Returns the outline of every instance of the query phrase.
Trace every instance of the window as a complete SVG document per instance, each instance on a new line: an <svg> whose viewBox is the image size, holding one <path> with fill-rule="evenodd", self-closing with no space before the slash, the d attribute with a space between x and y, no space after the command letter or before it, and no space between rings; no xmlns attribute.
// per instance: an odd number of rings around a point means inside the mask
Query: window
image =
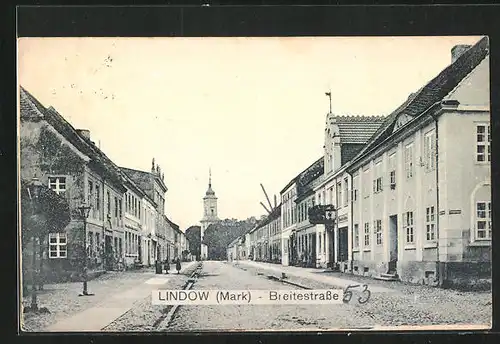
<svg viewBox="0 0 500 344"><path fill-rule="evenodd" d="M359 228L358 224L355 224L354 227L354 248L358 248L359 246Z"/></svg>
<svg viewBox="0 0 500 344"><path fill-rule="evenodd" d="M96 211L100 220L101 217L100 213L101 215L100 209L101 205L100 192L100 188L97 184L95 187L96 193Z"/></svg>
<svg viewBox="0 0 500 344"><path fill-rule="evenodd" d="M63 196L66 191L66 177L49 177L49 188L50 188L56 192L58 194Z"/></svg>
<svg viewBox="0 0 500 344"><path fill-rule="evenodd" d="M342 187L341 182L338 182L336 186L337 195L337 199L336 206L339 207L340 207L342 200Z"/></svg>
<svg viewBox="0 0 500 344"><path fill-rule="evenodd" d="M370 234L369 223L365 223L364 226L364 245L365 247L369 247L370 245Z"/></svg>
<svg viewBox="0 0 500 344"><path fill-rule="evenodd" d="M344 185L343 202L344 206L347 206L349 201L348 184L348 178L345 178L344 181Z"/></svg>
<svg viewBox="0 0 500 344"><path fill-rule="evenodd" d="M388 170L390 171L389 173L390 189L393 190L396 188L396 153L392 153L389 157L389 166Z"/></svg>
<svg viewBox="0 0 500 344"><path fill-rule="evenodd" d="M484 162L486 161L491 162L491 150L490 146L491 138L490 129L490 125L485 124L481 125L477 125L477 130L476 143L477 149L476 158L478 162Z"/></svg>
<svg viewBox="0 0 500 344"><path fill-rule="evenodd" d="M374 180L373 181L373 191L374 193L378 193L382 191L382 177L379 177Z"/></svg>
<svg viewBox="0 0 500 344"><path fill-rule="evenodd" d="M101 245L100 238L100 233L97 233L96 231L96 246L99 253Z"/></svg>
<svg viewBox="0 0 500 344"><path fill-rule="evenodd" d="M432 206L426 208L426 240L429 241L435 240L435 210L434 206Z"/></svg>
<svg viewBox="0 0 500 344"><path fill-rule="evenodd" d="M413 144L410 144L405 147L405 168L406 178L408 179L412 177L413 175Z"/></svg>
<svg viewBox="0 0 500 344"><path fill-rule="evenodd" d="M107 191L107 214L110 215L111 211L111 199L109 191Z"/></svg>
<svg viewBox="0 0 500 344"><path fill-rule="evenodd" d="M88 183L88 188L87 201L89 205L93 205L93 183L94 182L90 181Z"/></svg>
<svg viewBox="0 0 500 344"><path fill-rule="evenodd" d="M413 244L414 242L414 227L413 216L413 212L407 212L403 214L403 227L405 231L406 236L406 240L405 238L407 244Z"/></svg>
<svg viewBox="0 0 500 344"><path fill-rule="evenodd" d="M390 171L390 186L391 190L394 190L396 187L396 172L397 171L394 170Z"/></svg>
<svg viewBox="0 0 500 344"><path fill-rule="evenodd" d="M435 165L436 151L435 147L436 142L435 137L435 131L433 130L425 135L424 138L424 162L425 170L427 171L431 171L435 169Z"/></svg>
<svg viewBox="0 0 500 344"><path fill-rule="evenodd" d="M114 214L115 218L118 218L119 211L118 198L116 197L114 197L114 201L115 209Z"/></svg>
<svg viewBox="0 0 500 344"><path fill-rule="evenodd" d="M477 212L476 213L476 229L477 239L487 240L491 239L491 202L477 202L476 205Z"/></svg>
<svg viewBox="0 0 500 344"><path fill-rule="evenodd" d="M123 217L122 206L122 202L123 202L121 198L119 201L119 222L121 223Z"/></svg>
<svg viewBox="0 0 500 344"><path fill-rule="evenodd" d="M362 187L362 196L365 198L370 196L369 188L370 172L368 168L367 170L363 172Z"/></svg>
<svg viewBox="0 0 500 344"><path fill-rule="evenodd" d="M358 179L356 176L354 179L353 177L352 188L352 200L353 202L357 201L358 197L358 192L357 187L358 183Z"/></svg>
<svg viewBox="0 0 500 344"><path fill-rule="evenodd" d="M382 229L381 220L376 220L374 225L375 225L376 243L378 245L382 245Z"/></svg>
<svg viewBox="0 0 500 344"><path fill-rule="evenodd" d="M123 249L122 244L122 238L119 238L119 243L118 248L119 246L119 252L120 256L121 256L123 252L122 249Z"/></svg>
<svg viewBox="0 0 500 344"><path fill-rule="evenodd" d="M67 258L67 240L66 233L49 233L49 258Z"/></svg>

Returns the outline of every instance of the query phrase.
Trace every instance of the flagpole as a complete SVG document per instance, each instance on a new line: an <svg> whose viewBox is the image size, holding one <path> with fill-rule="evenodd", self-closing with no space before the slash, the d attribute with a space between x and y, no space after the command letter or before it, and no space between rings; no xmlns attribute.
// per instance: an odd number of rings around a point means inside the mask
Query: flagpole
<svg viewBox="0 0 500 344"><path fill-rule="evenodd" d="M329 92L325 92L325 96L326 94L329 98L329 108L330 112L328 113L332 113L332 109L331 94L331 89Z"/></svg>

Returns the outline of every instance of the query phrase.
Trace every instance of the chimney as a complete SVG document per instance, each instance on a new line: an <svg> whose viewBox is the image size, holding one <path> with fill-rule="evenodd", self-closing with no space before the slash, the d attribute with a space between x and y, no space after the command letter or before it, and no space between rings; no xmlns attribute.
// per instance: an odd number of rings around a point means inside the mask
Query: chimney
<svg viewBox="0 0 500 344"><path fill-rule="evenodd" d="M90 131L86 129L78 129L76 130L77 132L80 136L90 140Z"/></svg>
<svg viewBox="0 0 500 344"><path fill-rule="evenodd" d="M453 63L466 51L470 48L471 48L471 45L455 45L451 50L452 59L452 63Z"/></svg>

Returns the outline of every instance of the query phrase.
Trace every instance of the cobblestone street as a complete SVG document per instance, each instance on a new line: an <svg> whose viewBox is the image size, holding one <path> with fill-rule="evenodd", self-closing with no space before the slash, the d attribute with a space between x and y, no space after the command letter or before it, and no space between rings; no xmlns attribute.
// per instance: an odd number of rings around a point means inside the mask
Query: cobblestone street
<svg viewBox="0 0 500 344"><path fill-rule="evenodd" d="M429 288L418 286L408 286L397 283L385 283L365 278L360 284L367 283L372 291L371 299L363 305L356 302L358 296L355 291L350 304L320 305L283 305L277 306L259 305L189 306L181 307L169 327L162 330L171 331L238 330L302 330L363 329L409 325L418 326L441 325L451 325L459 327L476 326L489 327L491 316L491 292L463 293L447 290ZM292 286L268 279L271 267L277 271L282 269L279 265L253 263L237 262L238 263L205 262L202 276L196 283L194 289L297 289ZM307 277L298 277L288 274L288 280L315 289L339 288L340 286L328 282L329 277L324 277L325 284ZM336 276L333 282L349 278Z"/></svg>
<svg viewBox="0 0 500 344"><path fill-rule="evenodd" d="M106 331L158 332L213 331L311 330L374 329L401 326L449 326L461 328L489 328L491 311L491 294L487 292L460 292L420 286L411 286L393 282L389 283L337 273L327 273L320 270L285 267L278 265L245 261L227 262L204 261L199 277L195 281L193 290L287 290L298 289L302 286L312 289L344 289L350 284L368 285L372 296L362 305L357 300L362 289L355 289L350 303L323 305L312 304L298 305L193 305L179 306L169 320L166 316L172 306L152 305L151 291L158 289L183 289L198 263L193 262L185 264L180 274L157 275L150 269L117 273L109 273L89 282L90 291L96 294L90 297L77 297L82 283L68 283L46 286L39 296L40 305L49 309L51 313L40 315L25 314L23 327L25 331ZM282 272L286 272L288 285L270 277L280 277Z"/></svg>

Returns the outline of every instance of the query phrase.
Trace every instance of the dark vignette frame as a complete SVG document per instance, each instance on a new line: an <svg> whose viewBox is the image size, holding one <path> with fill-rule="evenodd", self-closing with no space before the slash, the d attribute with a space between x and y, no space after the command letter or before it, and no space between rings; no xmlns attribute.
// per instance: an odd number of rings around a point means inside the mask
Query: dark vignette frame
<svg viewBox="0 0 500 344"><path fill-rule="evenodd" d="M4 101L0 103L1 136L0 155L0 166L5 167L0 190L2 219L6 219L4 246L11 249L16 247L10 243L17 242L17 203L17 182L16 163L17 149L16 108L16 27L18 37L117 36L141 37L146 36L217 36L221 37L236 36L361 36L446 35L488 35L490 39L491 59L491 96L493 149L492 176L493 225L500 221L497 209L499 172L496 154L499 150L497 137L500 133L498 115L500 111L500 82L495 76L500 74L500 36L496 31L500 14L500 6L472 5L463 6L449 5L367 6L361 5L291 6L219 5L212 1L205 0L211 6L189 5L173 5L165 7L89 7L11 7L0 12L7 31L6 40L0 40L0 56L4 61L1 95ZM355 339L362 340L381 333L374 332L336 333L324 333L319 337L315 332L303 333L249 333L205 333L199 340L223 338L224 342L229 339L256 341L260 343L267 339L289 341L298 336L298 340L333 341ZM384 334L383 339L413 342L419 339L429 343L439 341L454 343L463 340L468 342L477 338L492 340L493 334L443 332ZM67 337L62 335L21 333L22 340L35 340L39 338L52 342L78 341L90 343L124 339L132 334L80 334ZM141 341L184 340L195 334L176 334L163 338L159 335L135 335ZM17 282L10 297L6 297L12 307L12 328L18 333L17 305ZM497 331L500 326L495 316L498 312L499 297L493 287L493 331ZM493 285L497 285L499 254L494 244L493 249ZM9 266L17 279L17 251L4 255L13 258L13 264ZM493 231L493 242L500 241L500 233Z"/></svg>

